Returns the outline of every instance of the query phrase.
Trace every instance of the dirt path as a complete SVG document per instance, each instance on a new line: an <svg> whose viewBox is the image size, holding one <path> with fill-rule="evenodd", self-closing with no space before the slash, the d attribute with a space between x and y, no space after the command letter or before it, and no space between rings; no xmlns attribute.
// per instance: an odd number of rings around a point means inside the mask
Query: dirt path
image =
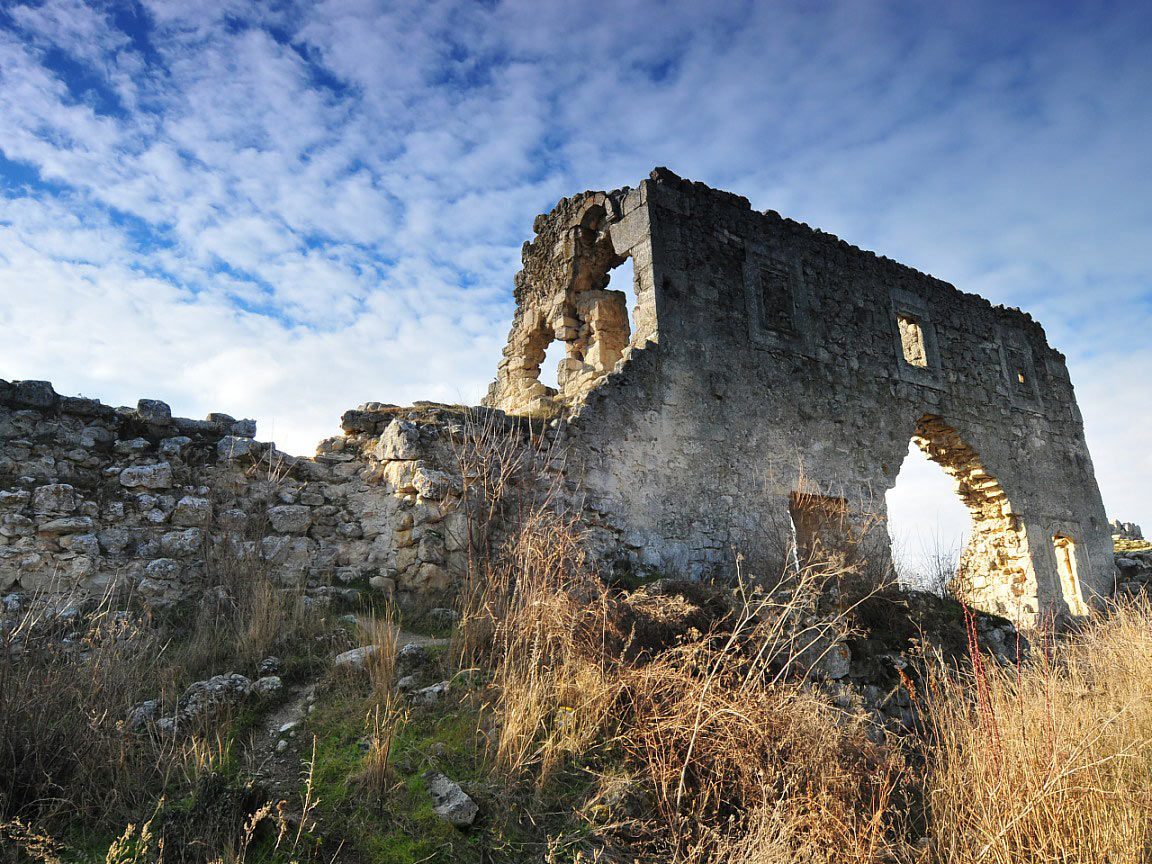
<svg viewBox="0 0 1152 864"><path fill-rule="evenodd" d="M250 773L254 779L264 784L273 798L283 798L293 810L302 779L303 762L310 754L298 741L297 734L314 699L317 679L290 687L284 700L261 719L252 733L251 743L246 753ZM427 647L446 646L449 639L432 637L401 630L397 636L397 649L413 643Z"/></svg>

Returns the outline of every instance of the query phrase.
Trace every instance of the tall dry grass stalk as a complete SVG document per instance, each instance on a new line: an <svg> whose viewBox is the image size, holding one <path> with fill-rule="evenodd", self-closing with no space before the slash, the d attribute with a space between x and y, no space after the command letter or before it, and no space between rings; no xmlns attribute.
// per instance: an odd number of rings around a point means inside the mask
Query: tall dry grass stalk
<svg viewBox="0 0 1152 864"><path fill-rule="evenodd" d="M53 610L66 607L67 603L32 602L11 629L0 630L0 823L23 818L39 825L65 824L71 820L99 821L129 818L167 781L180 757L171 742L133 736L124 729L125 714L134 703L156 695L167 679L161 659L163 646L155 631L138 617L116 612L110 597L105 597L93 612L80 618L57 616Z"/></svg>
<svg viewBox="0 0 1152 864"><path fill-rule="evenodd" d="M932 859L943 864L1057 862L1064 864L1147 864L1152 858L1152 611L1147 600L1121 603L1060 644L1054 660L1051 651L1034 651L1032 659L1018 668L976 663L961 677L940 670L931 678L927 712L930 723L928 797Z"/></svg>
<svg viewBox="0 0 1152 864"><path fill-rule="evenodd" d="M351 778L352 782L373 800L383 801L394 784L390 762L392 747L397 732L407 720L407 704L395 686L399 637L399 623L394 609L390 605L374 616L360 618L359 623L363 645L373 648L364 665L371 689L371 703L364 720L367 746L359 771Z"/></svg>

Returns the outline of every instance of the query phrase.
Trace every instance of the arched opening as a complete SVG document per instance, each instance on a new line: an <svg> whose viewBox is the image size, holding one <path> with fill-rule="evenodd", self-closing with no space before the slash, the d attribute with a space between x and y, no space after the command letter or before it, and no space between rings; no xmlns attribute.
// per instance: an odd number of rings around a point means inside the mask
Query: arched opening
<svg viewBox="0 0 1152 864"><path fill-rule="evenodd" d="M961 555L971 532L972 516L956 494L953 482L940 466L930 461L920 447L910 441L908 452L901 464L895 484L886 494L888 532L892 543L892 558L900 583L905 587L944 595L957 574Z"/></svg>
<svg viewBox="0 0 1152 864"><path fill-rule="evenodd" d="M954 491L970 516L970 535L959 556L955 577L948 587L955 594L976 607L1027 623L1033 623L1038 610L1037 585L1024 526L1001 485L957 431L936 415L925 415L915 426L912 442L927 458L941 468L952 481Z"/></svg>

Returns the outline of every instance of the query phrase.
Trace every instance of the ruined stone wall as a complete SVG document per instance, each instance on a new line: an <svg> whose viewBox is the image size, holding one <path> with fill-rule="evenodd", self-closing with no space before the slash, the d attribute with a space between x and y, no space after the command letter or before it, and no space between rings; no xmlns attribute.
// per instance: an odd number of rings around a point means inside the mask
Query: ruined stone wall
<svg viewBox="0 0 1152 864"><path fill-rule="evenodd" d="M524 249L525 268L517 279L518 321L488 403L514 412L538 409L510 372L520 368L529 382L536 355L523 356L525 320L547 323L554 309L584 309L582 297L612 257L587 255L581 248L635 249L635 281L645 289L634 317L644 322L643 341L630 337L631 353L578 392L555 394L571 408L564 424L570 492L585 502L607 556L622 554L637 565L694 573L731 565L739 554L751 570L781 566L782 542L793 524L819 534L820 515L836 510L859 531L871 518L881 520L871 543L886 547L885 499L912 439L949 474L974 520L958 592L979 606L1031 624L1044 609L1081 614L1113 585L1111 541L1064 358L1048 346L1041 326L1019 310L998 307L940 281L775 214L754 212L746 200L658 170L637 189L579 195L536 220L537 239ZM531 346L541 357L547 341L538 338ZM552 333L562 340L572 332L557 326ZM583 266L584 282L571 274Z"/></svg>
<svg viewBox="0 0 1152 864"><path fill-rule="evenodd" d="M362 592L383 592L412 607L443 603L464 573L469 527L461 506L453 440L466 420L463 412L427 403L407 410L373 403L343 415L345 435L322 442L314 459L291 457L255 440L255 422L216 414L203 421L173 418L165 403L143 399L136 408L112 408L92 399L59 397L48 382L0 382L0 592L98 595L111 588L128 591L159 607L197 594L228 566L263 567L284 585L302 585L312 594L354 600Z"/></svg>

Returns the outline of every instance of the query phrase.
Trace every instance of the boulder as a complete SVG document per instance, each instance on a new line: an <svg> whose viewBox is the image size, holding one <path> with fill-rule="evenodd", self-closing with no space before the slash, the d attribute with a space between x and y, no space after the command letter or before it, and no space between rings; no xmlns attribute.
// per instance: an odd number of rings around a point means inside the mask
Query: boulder
<svg viewBox="0 0 1152 864"><path fill-rule="evenodd" d="M458 828L467 828L474 823L479 810L476 804L458 784L439 772L429 772L424 775L426 785L435 804L435 813Z"/></svg>

